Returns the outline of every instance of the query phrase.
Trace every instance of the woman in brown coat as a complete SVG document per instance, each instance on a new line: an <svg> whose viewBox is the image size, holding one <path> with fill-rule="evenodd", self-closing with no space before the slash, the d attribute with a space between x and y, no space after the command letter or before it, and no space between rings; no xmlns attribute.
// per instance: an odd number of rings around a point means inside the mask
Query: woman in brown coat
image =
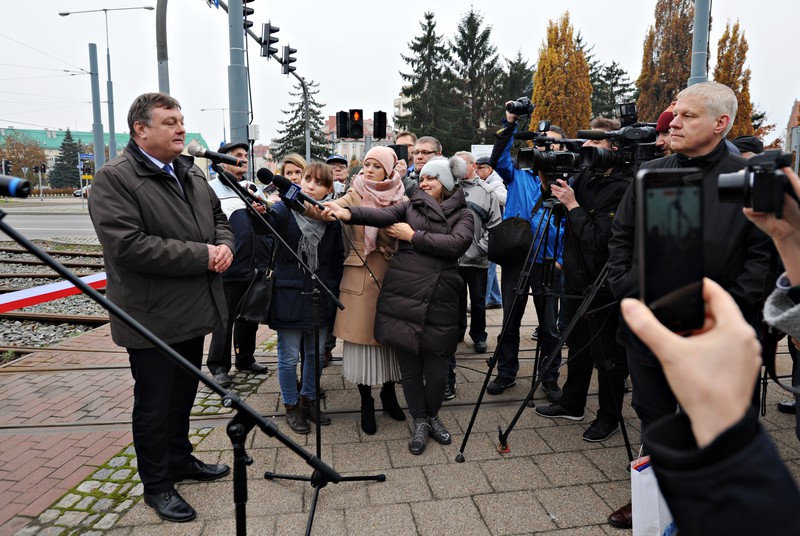
<svg viewBox="0 0 800 536"><path fill-rule="evenodd" d="M346 308L337 312L333 334L343 341L343 375L346 380L357 384L361 398L361 428L370 436L377 431L371 385L383 385L380 394L383 410L396 420L405 420L405 415L398 403L395 391L395 381L400 380L400 371L393 350L377 342L374 337L375 312L380 289L391 258L397 247L397 240L389 236L386 231L360 225L344 227L352 245L345 260L339 298ZM404 189L401 178L402 174L395 170L397 159L395 153L387 147L374 147L365 156L363 170L352 181L351 186L345 195L333 202L343 207L366 207L377 208L391 206L404 200Z"/></svg>

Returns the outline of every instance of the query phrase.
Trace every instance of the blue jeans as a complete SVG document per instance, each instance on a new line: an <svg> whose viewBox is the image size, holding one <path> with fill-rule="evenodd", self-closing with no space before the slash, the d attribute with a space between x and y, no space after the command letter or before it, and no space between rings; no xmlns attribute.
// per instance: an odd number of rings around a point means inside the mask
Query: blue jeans
<svg viewBox="0 0 800 536"><path fill-rule="evenodd" d="M305 353L302 375L303 381L299 395L315 400L315 375L313 365L315 361L314 348L314 340L313 329L277 329L278 341L278 376L281 393L284 404L295 406L299 398L297 388L297 368L302 340ZM323 359L325 343L328 327L322 325L319 330L319 362L321 367Z"/></svg>
<svg viewBox="0 0 800 536"><path fill-rule="evenodd" d="M488 274L486 294L486 304L502 304L502 299L497 274L497 265L490 262L488 269Z"/></svg>

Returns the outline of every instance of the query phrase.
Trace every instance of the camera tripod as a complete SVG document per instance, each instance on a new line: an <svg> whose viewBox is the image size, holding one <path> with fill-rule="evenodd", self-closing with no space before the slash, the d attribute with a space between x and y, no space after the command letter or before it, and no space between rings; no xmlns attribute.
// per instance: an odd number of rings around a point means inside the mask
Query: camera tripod
<svg viewBox="0 0 800 536"><path fill-rule="evenodd" d="M531 217L535 217L541 207L542 214L527 250L514 292L514 296L508 308L509 313L504 315L503 323L496 347L491 357L487 360L488 368L474 409L467 427L456 461L460 463L464 461L464 451L494 369L498 360L498 354L506 337L509 326L512 322L516 324L516 320L511 320L519 309L522 295L528 293L528 284L534 265L534 260L538 258L544 245L543 263L541 281L542 285L552 290L543 294L545 298L544 307L548 307L553 296L552 289L552 279L555 273L555 258L545 259L547 251L558 252L558 232L551 250L547 246L551 224L557 229L561 228L562 213L560 209L561 205L554 197L541 198L532 209ZM537 387L541 382L535 382L537 376L542 377L541 370L545 370L538 364L540 351L537 343L534 370L534 382ZM519 311L520 318L523 313Z"/></svg>

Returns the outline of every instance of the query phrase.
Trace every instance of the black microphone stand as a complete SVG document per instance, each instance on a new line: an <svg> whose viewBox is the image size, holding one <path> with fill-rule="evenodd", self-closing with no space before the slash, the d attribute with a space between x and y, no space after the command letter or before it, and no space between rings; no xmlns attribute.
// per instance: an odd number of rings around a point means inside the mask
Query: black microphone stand
<svg viewBox="0 0 800 536"><path fill-rule="evenodd" d="M299 256L285 241L269 223L266 218L253 207L251 202L263 203L222 171L216 164L212 164L220 179L229 188L244 202L251 214L255 215L281 244L293 255L299 264L312 280L314 284L312 292L312 318L314 346L316 459L322 460L321 448L322 436L320 420L320 386L321 374L319 348L320 310L320 287L326 292L339 309L345 308L332 291L320 281ZM315 514L320 490L330 482L338 483L342 481L375 481L382 482L386 480L385 474L343 477L336 472L337 480L334 481L316 469L311 476L279 474L269 471L264 474L264 479L281 479L305 481L310 482L314 490L305 534L310 536ZM239 472L246 479L245 465L253 462L244 453L244 441L250 429L239 429L240 422L234 420L228 427L228 433L234 445L234 455L244 457L240 471L234 465L234 480ZM246 487L237 494L236 483L234 489L234 500L243 502L247 500ZM238 524L238 508L239 502L237 502L237 526ZM290 210L287 201L287 210Z"/></svg>
<svg viewBox="0 0 800 536"><path fill-rule="evenodd" d="M261 415L241 400L238 393L227 391L212 379L208 377L126 312L99 293L5 222L6 213L0 209L0 230L42 261L83 293L119 319L150 343L185 372L205 385L221 397L223 406L233 408L237 413L228 425L227 430L233 444L234 456L234 499L236 507L236 520L237 534L243 536L246 532L246 507L247 495L246 466L251 464L253 460L244 451L244 441L249 432L256 426L267 435L275 438L303 459L314 469L313 477L325 485L329 482L338 483L342 478L334 469L323 462L318 455L313 455L280 431L275 424Z"/></svg>

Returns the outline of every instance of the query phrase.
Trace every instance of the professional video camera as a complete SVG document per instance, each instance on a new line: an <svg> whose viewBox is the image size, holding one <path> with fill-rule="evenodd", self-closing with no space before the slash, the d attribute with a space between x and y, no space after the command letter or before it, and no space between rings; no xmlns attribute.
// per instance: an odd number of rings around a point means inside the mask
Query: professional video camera
<svg viewBox="0 0 800 536"><path fill-rule="evenodd" d="M550 173L560 173L573 174L580 171L579 162L580 155L578 151L580 147L578 140L555 138L545 135L550 128L551 121L539 121L536 132L524 132L515 134L515 138L531 140L536 147L526 147L520 148L517 157L517 168L522 169L530 169ZM568 150L553 150L553 145L561 145Z"/></svg>
<svg viewBox="0 0 800 536"><path fill-rule="evenodd" d="M739 172L720 174L718 181L718 194L721 202L743 202L745 207L751 207L754 211L764 213L774 213L776 218L781 218L783 214L784 194L788 194L800 204L800 200L794 190L791 183L784 173L780 168L791 166L792 153L785 153L778 150L768 150L762 154L751 157L747 162L745 169Z"/></svg>
<svg viewBox="0 0 800 536"><path fill-rule="evenodd" d="M601 171L611 168L626 168L636 171L643 163L663 156L663 152L655 146L656 135L655 124L645 123L637 123L637 113L635 103L625 103L617 105L618 113L622 127L615 131L605 132L594 130L578 131L577 138L599 140L608 139L617 146L618 150L614 151L607 149L595 147L580 147L580 167Z"/></svg>

